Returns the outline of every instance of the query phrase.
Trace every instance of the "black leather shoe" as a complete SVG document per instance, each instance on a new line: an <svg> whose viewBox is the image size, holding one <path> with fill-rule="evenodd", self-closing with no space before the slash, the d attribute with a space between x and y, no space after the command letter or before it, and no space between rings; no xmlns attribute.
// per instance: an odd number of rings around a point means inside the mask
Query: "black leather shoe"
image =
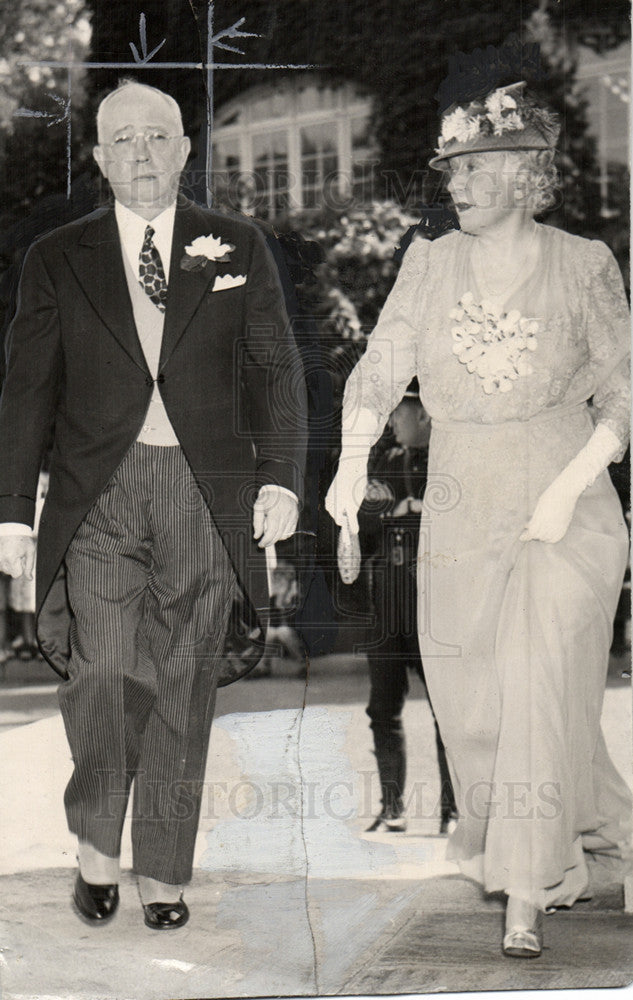
<svg viewBox="0 0 633 1000"><path fill-rule="evenodd" d="M78 871L73 892L73 902L80 917L91 924L102 924L108 921L115 915L119 902L119 893L117 884L100 885L87 883Z"/></svg>
<svg viewBox="0 0 633 1000"><path fill-rule="evenodd" d="M407 828L407 819L403 816L389 816L380 814L364 832L369 833L384 832L389 833L405 833Z"/></svg>
<svg viewBox="0 0 633 1000"><path fill-rule="evenodd" d="M457 812L455 808L449 808L447 809L443 807L441 811L441 819L439 831L440 835L444 835L448 834L451 823L456 823L458 816Z"/></svg>
<svg viewBox="0 0 633 1000"><path fill-rule="evenodd" d="M156 902L143 905L145 924L152 929L163 930L176 929L185 925L189 918L189 910L182 897L177 903L164 903Z"/></svg>

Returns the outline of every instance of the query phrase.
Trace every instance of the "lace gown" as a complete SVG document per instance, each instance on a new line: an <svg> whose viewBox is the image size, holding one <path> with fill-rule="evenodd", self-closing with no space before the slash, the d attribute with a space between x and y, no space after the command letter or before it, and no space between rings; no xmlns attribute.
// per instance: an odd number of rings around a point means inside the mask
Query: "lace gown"
<svg viewBox="0 0 633 1000"><path fill-rule="evenodd" d="M460 817L447 854L489 891L503 890L544 908L573 903L589 886L588 860L597 857L622 869L630 837L631 795L608 757L600 725L612 624L627 559L628 539L619 501L606 471L581 495L565 538L556 544L518 541L541 493L587 442L597 421L606 423L626 445L629 423L628 312L619 269L607 246L539 225L540 263L511 294L500 317L477 285L471 263L474 238L462 233L412 243L364 355L347 381L345 405L370 407L384 423L414 375L418 376L422 402L432 418L428 481L421 520L418 572L420 644L428 687L451 767Z"/></svg>

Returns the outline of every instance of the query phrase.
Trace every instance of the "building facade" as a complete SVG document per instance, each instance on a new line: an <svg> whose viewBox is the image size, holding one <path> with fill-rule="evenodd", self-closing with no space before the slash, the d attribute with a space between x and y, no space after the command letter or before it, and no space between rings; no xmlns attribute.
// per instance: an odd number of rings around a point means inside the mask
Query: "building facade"
<svg viewBox="0 0 633 1000"><path fill-rule="evenodd" d="M300 80L295 76L248 90L226 104L216 113L213 134L215 199L261 218L270 219L300 211L319 209L326 205L340 209L352 199L360 203L371 199L371 177L376 155L370 132L371 98L352 82L332 84L311 74L301 74Z"/></svg>
<svg viewBox="0 0 633 1000"><path fill-rule="evenodd" d="M371 132L372 94L351 81L335 83L308 71L246 90L220 108L215 115L213 138L214 195L216 203L227 204L243 212L269 220L295 213L327 208L338 209L370 202L375 195L376 172L381 156ZM615 168L629 166L630 65L630 43L602 56L581 47L576 78L578 92L586 99L589 130L596 140L600 179L601 213L607 219L612 211L609 192Z"/></svg>

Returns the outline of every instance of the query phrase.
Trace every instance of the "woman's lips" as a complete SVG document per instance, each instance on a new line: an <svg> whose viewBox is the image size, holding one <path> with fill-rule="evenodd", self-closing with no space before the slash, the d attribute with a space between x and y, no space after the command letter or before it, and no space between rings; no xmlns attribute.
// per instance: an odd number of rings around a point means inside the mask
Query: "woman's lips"
<svg viewBox="0 0 633 1000"><path fill-rule="evenodd" d="M459 212L464 212L473 207L471 203L461 202L456 202L455 207Z"/></svg>

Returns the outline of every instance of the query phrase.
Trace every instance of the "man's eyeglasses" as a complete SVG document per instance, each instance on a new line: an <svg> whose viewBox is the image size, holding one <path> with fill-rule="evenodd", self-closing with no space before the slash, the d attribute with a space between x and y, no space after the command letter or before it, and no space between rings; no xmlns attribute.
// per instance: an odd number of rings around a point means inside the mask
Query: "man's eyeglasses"
<svg viewBox="0 0 633 1000"><path fill-rule="evenodd" d="M142 137L145 143L152 149L156 151L166 147L171 140L175 138L183 138L180 136L170 136L164 130L155 128L147 128L137 132L125 131L115 136L112 142L106 144L117 153L124 154L132 149L137 138Z"/></svg>

